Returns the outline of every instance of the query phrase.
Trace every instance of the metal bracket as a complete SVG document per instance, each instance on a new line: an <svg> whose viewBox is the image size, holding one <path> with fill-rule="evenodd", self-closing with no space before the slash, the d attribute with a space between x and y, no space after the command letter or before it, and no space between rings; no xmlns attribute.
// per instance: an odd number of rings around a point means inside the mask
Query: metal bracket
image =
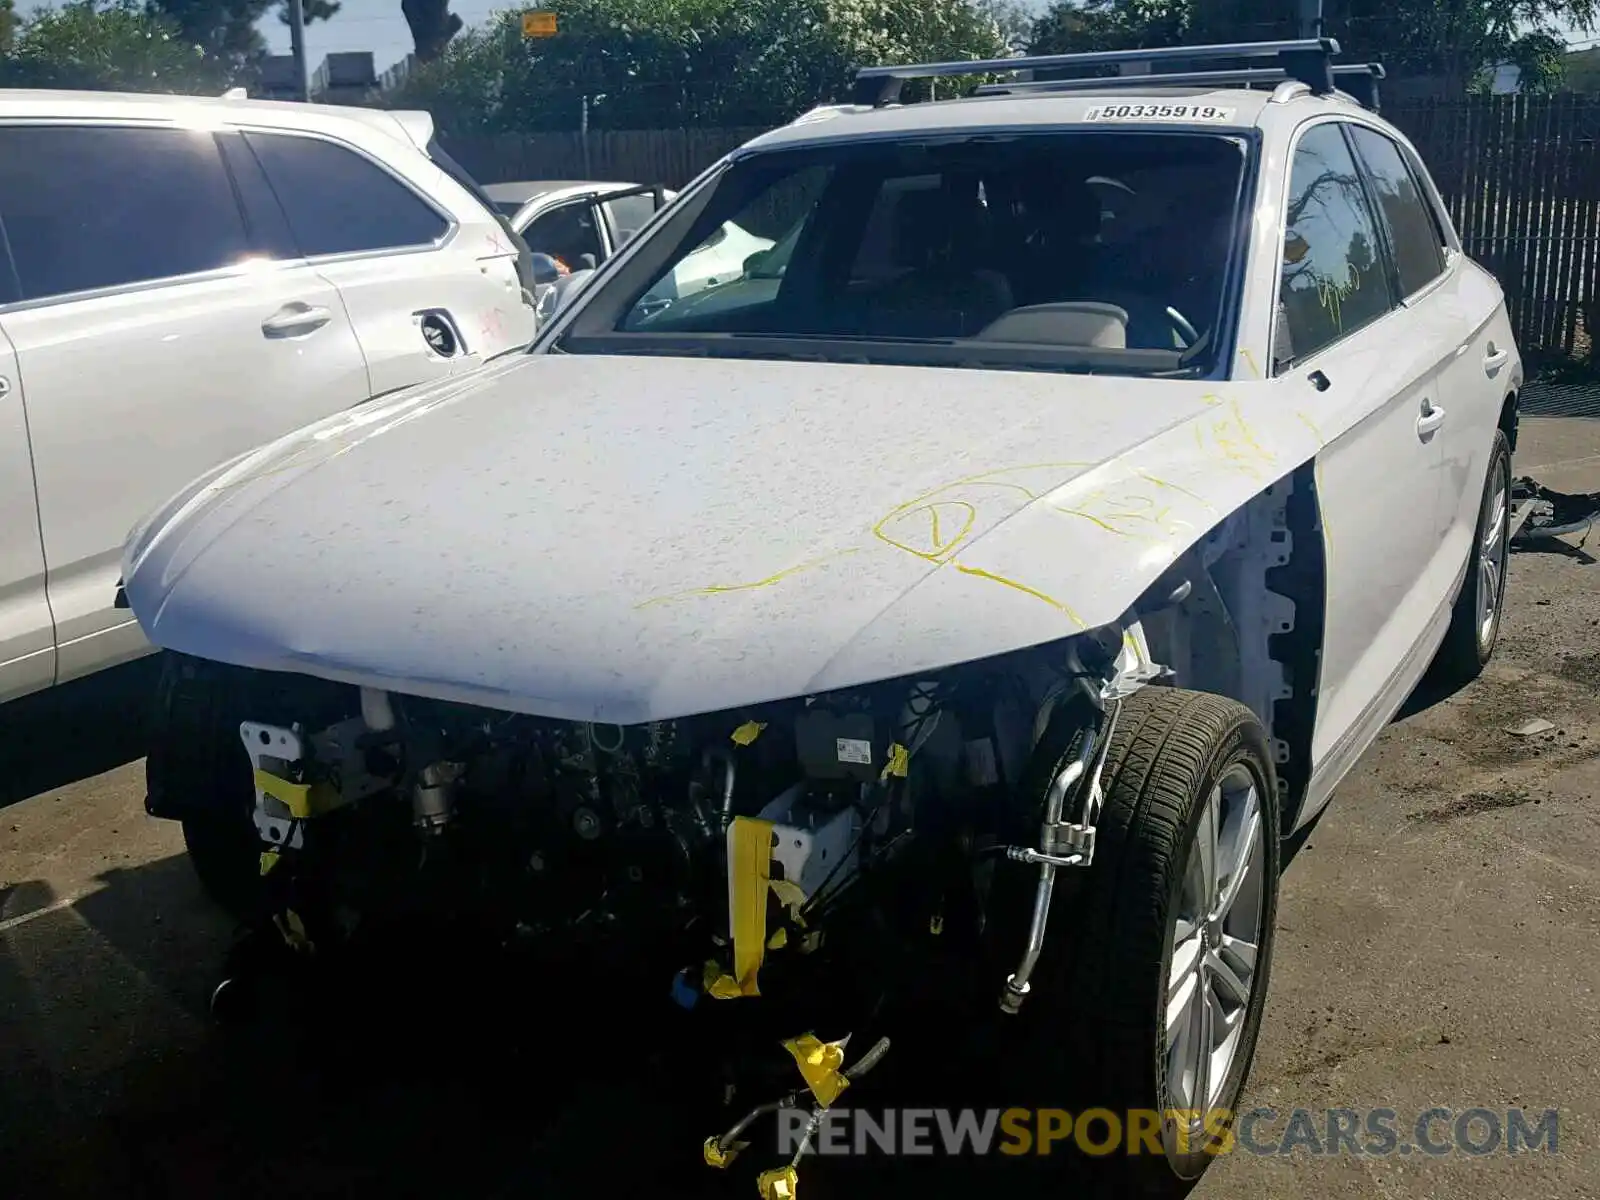
<svg viewBox="0 0 1600 1200"><path fill-rule="evenodd" d="M1001 1011L1009 1015L1018 1013L1030 989L1029 981L1041 954L1052 901L1056 870L1092 865L1096 842L1096 824L1104 799L1101 781L1123 699L1171 671L1153 660L1141 623L1135 621L1126 629L1112 675L1099 690L1104 717L1085 730L1078 756L1053 780L1045 802L1045 818L1039 834L1040 848L1008 847L1005 855L1012 861L1039 865L1039 877L1026 948L1017 970L1007 978L999 1000ZM1062 811L1069 791L1082 791L1078 821L1062 821Z"/></svg>
<svg viewBox="0 0 1600 1200"><path fill-rule="evenodd" d="M286 785L298 789L303 785L284 776L297 773L305 752L299 733L292 729L252 722L243 722L240 727L240 736L256 777L253 822L262 840L272 846L297 850L303 848L303 829L290 804L271 794L266 779L283 779Z"/></svg>

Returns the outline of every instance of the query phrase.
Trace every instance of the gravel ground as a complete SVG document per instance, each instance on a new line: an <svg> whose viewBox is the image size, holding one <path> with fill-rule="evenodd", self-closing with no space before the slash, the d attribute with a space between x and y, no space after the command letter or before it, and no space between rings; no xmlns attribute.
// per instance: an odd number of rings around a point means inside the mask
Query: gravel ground
<svg viewBox="0 0 1600 1200"><path fill-rule="evenodd" d="M503 997L533 1039L533 1053L506 1060L493 1029L441 1028L403 987L381 1011L318 1013L335 1038L376 1023L392 1032L377 1052L319 1065L265 1032L222 1038L205 1017L205 1000L230 929L197 893L175 827L144 817L137 708L150 673L143 665L5 709L0 754L0 1195L162 1197L373 1194L479 1196L590 1194L609 1166L646 1159L666 1135L674 1097L638 1094L605 1073L604 1056L575 1069L559 1049L579 1037L611 1034L584 991L564 983ZM1256 1141L1281 1138L1289 1110L1338 1108L1394 1108L1403 1143L1415 1115L1430 1108L1559 1109L1559 1153L1464 1155L1225 1155L1207 1175L1196 1196L1525 1198L1600 1195L1600 1026L1595 1023L1600 958L1600 563L1571 548L1515 555L1502 651L1480 682L1454 697L1417 697L1343 786L1285 874L1270 1003L1247 1100L1278 1110ZM1600 488L1600 419L1528 419L1516 468L1570 491ZM1504 730L1536 716L1555 723L1546 734L1518 737Z"/></svg>

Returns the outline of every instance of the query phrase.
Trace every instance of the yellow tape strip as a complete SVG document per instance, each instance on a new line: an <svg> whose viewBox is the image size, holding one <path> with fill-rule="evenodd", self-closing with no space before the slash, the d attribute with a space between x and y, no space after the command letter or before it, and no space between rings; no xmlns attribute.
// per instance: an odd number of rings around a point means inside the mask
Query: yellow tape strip
<svg viewBox="0 0 1600 1200"><path fill-rule="evenodd" d="M892 777L904 778L908 775L909 763L909 750L898 743L892 743L889 748L887 760L880 777L880 782L885 782Z"/></svg>
<svg viewBox="0 0 1600 1200"><path fill-rule="evenodd" d="M294 819L306 819L314 817L339 806L343 798L330 787L324 784L300 784L285 780L257 767L254 772L254 783L258 790L277 799L285 805Z"/></svg>
<svg viewBox="0 0 1600 1200"><path fill-rule="evenodd" d="M823 1042L810 1033L786 1040L783 1044L795 1059L802 1075L821 1107L828 1108L849 1085L849 1080L842 1072L845 1049L848 1038L833 1042Z"/></svg>
<svg viewBox="0 0 1600 1200"><path fill-rule="evenodd" d="M703 1158L706 1164L716 1169L725 1169L748 1143L736 1143L725 1150L720 1147L718 1135L712 1135L703 1144Z"/></svg>
<svg viewBox="0 0 1600 1200"><path fill-rule="evenodd" d="M762 1200L796 1200L797 1193L798 1175L796 1168L791 1165L762 1172L758 1177L757 1186Z"/></svg>
<svg viewBox="0 0 1600 1200"><path fill-rule="evenodd" d="M312 814L310 797L313 786L306 784L297 784L280 778L258 767L254 772L254 782L258 790L277 799L287 807L294 818L309 818Z"/></svg>
<svg viewBox="0 0 1600 1200"><path fill-rule="evenodd" d="M709 990L714 998L725 999L760 995L756 979L765 951L773 822L737 816L730 825L727 837L730 924L733 941L733 973L716 979Z"/></svg>

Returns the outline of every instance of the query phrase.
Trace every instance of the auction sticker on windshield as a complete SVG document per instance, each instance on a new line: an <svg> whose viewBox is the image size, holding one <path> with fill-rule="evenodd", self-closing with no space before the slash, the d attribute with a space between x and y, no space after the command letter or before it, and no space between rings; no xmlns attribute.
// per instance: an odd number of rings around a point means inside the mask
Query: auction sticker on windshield
<svg viewBox="0 0 1600 1200"><path fill-rule="evenodd" d="M1085 114L1085 121L1132 120L1214 121L1228 121L1233 117L1234 109L1210 105L1159 103L1120 103L1090 107Z"/></svg>

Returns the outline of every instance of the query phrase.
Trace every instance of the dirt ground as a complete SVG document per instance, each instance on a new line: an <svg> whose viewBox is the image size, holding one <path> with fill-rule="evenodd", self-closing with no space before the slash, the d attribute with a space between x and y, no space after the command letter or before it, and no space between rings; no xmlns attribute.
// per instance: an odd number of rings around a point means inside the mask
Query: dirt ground
<svg viewBox="0 0 1600 1200"><path fill-rule="evenodd" d="M0 725L0 1196L236 1197L276 1195L588 1195L608 1163L653 1154L675 1098L631 1093L592 1058L575 1069L564 1049L587 1039L626 1048L627 1030L607 1028L580 985L549 981L500 1005L535 1036L533 1053L504 1058L496 1031L440 1022L401 987L376 1011L330 1007L318 1015L335 1035L383 1021L395 1034L357 1066L311 1063L267 1034L221 1037L205 1013L229 927L198 894L175 826L145 817L138 710L150 674L146 664L4 710ZM1558 1153L1427 1156L1227 1155L1205 1176L1196 1196L1526 1198L1600 1195L1600 704L1600 562L1572 546L1515 555L1501 654L1479 682L1454 697L1418 696L1343 786L1284 876L1271 995L1247 1101L1277 1110L1391 1107L1402 1131L1427 1108L1559 1110ZM1600 418L1527 419L1516 468L1569 491L1600 489ZM1505 731L1536 716L1554 727L1531 737ZM747 1179L731 1195L755 1194Z"/></svg>

